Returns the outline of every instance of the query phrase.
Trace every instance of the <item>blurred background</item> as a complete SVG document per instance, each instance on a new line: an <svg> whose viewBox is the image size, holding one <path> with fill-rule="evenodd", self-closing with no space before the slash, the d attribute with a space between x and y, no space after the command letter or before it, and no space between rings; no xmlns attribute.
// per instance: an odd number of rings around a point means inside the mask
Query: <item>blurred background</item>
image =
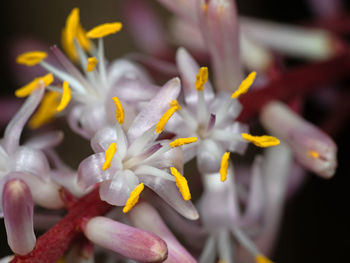
<svg viewBox="0 0 350 263"><path fill-rule="evenodd" d="M289 200L285 209L284 217L273 258L278 263L313 262L349 262L348 248L350 244L350 222L349 203L350 199L349 160L349 126L343 127L332 135L339 147L339 167L333 179L329 180L324 180L310 174L305 183L296 194L293 199ZM72 8L79 7L82 23L86 29L105 22L123 21L123 3L127 0L106 0L102 1L84 0L72 0L50 1L38 0L32 1L24 0L2 1L2 13L0 17L0 97L5 98L13 98L13 91L29 79L18 79L14 73L16 69L14 59L21 49L20 42L29 45L39 40L49 45L60 44L61 31L65 23L66 18ZM274 0L238 0L238 12L247 16L257 17L285 23L301 24L313 19L311 11L305 0L282 1ZM105 44L106 56L110 59L116 58L127 52L135 51L136 47L125 29L117 36L106 39ZM305 118L317 124L322 120L322 116L327 113L320 106L310 101L306 101ZM3 221L0 219L0 258L11 253L7 245ZM155 1L146 0L158 13L165 25L170 14ZM349 11L349 1L344 1L344 14ZM78 148L80 153L89 150L88 144L85 149ZM0 129L2 134L5 124L1 124ZM342 83L345 89L350 83ZM5 99L1 99L0 103L5 103ZM72 156L78 153L72 152ZM77 145L82 142L78 140Z"/></svg>

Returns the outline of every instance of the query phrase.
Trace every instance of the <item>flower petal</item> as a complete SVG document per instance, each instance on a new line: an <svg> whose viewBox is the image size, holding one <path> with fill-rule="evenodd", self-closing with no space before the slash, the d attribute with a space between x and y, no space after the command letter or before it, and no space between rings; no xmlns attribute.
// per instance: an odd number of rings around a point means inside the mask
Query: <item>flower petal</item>
<svg viewBox="0 0 350 263"><path fill-rule="evenodd" d="M108 126L99 130L93 137L90 142L92 149L97 153L106 151L111 143L117 141L117 135L116 128L113 126Z"/></svg>
<svg viewBox="0 0 350 263"><path fill-rule="evenodd" d="M200 172L203 173L213 173L218 172L220 168L221 158L224 152L225 152L223 148L218 143L213 140L207 139L209 140L204 140L198 145L197 160L197 166Z"/></svg>
<svg viewBox="0 0 350 263"><path fill-rule="evenodd" d="M196 209L193 205L191 201L185 201L179 191L174 182L157 177L148 175L139 175L139 180L149 187L155 192L166 202L172 207L179 213L186 218L191 220L195 220L199 218L198 213Z"/></svg>
<svg viewBox="0 0 350 263"><path fill-rule="evenodd" d="M5 149L8 153L14 153L19 144L20 137L24 126L40 102L44 92L44 88L39 88L30 95L30 96L21 107L20 109L12 119L8 125L5 131L3 144Z"/></svg>
<svg viewBox="0 0 350 263"><path fill-rule="evenodd" d="M112 179L116 171L120 169L115 162L111 162L111 167L103 171L102 167L105 161L105 152L94 154L88 157L81 162L78 168L78 184L85 189L99 182L103 182L103 181Z"/></svg>
<svg viewBox="0 0 350 263"><path fill-rule="evenodd" d="M129 141L133 141L147 130L157 123L164 113L169 107L170 102L178 97L180 90L180 80L177 78L173 78L164 85L158 92L155 96L141 111L136 117L134 121L129 129L127 134Z"/></svg>
<svg viewBox="0 0 350 263"><path fill-rule="evenodd" d="M49 132L32 138L25 143L25 145L35 149L41 150L51 148L56 146L62 142L63 140L64 135L63 132L59 131L52 131L54 132Z"/></svg>
<svg viewBox="0 0 350 263"><path fill-rule="evenodd" d="M129 170L122 171L118 171L112 179L105 181L100 184L100 193L101 199L113 205L118 206L124 206L130 195L130 194L135 188L139 183L139 181L137 177L134 173Z"/></svg>

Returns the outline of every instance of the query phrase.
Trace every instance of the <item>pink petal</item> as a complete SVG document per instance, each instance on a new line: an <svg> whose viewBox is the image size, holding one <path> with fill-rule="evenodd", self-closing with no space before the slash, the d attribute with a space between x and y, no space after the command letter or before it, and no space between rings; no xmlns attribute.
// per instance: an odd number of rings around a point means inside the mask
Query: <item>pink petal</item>
<svg viewBox="0 0 350 263"><path fill-rule="evenodd" d="M196 0L185 0L187 1L179 0L158 0L158 1L176 15L181 17L192 22L196 22L197 21L196 12Z"/></svg>
<svg viewBox="0 0 350 263"><path fill-rule="evenodd" d="M153 207L146 203L142 202L133 208L129 214L129 218L132 224L137 227L155 234L161 238L166 242L168 249L168 257L165 262L172 263L179 263L177 262L186 263L193 263L197 262L191 255L179 242L176 238L171 232L166 225L158 213Z"/></svg>
<svg viewBox="0 0 350 263"><path fill-rule="evenodd" d="M336 155L337 149L336 145L330 137L315 126L294 113L286 106L278 102L272 102L264 107L260 117L264 126L279 138L285 140L292 149L297 159L304 167L325 178L331 178L335 172L337 164ZM316 153L316 156L311 155Z"/></svg>
<svg viewBox="0 0 350 263"><path fill-rule="evenodd" d="M180 80L177 78L173 78L164 85L158 92L154 97L141 111L136 117L134 121L128 131L128 138L131 142L141 135L147 130L157 123L162 116L165 112L170 106L170 102L178 97L180 90Z"/></svg>
<svg viewBox="0 0 350 263"><path fill-rule="evenodd" d="M7 235L8 243L14 253L21 255L26 255L34 249L36 242L33 226L33 202L29 187L21 180L15 179L7 182L2 193L2 205L4 213L4 221Z"/></svg>
<svg viewBox="0 0 350 263"><path fill-rule="evenodd" d="M103 181L112 179L116 171L120 169L115 165L115 161L111 163L111 167L104 171L103 172L102 167L105 161L105 152L99 152L101 153L94 154L88 157L81 162L78 168L78 184L85 189L99 182L103 182Z"/></svg>
<svg viewBox="0 0 350 263"><path fill-rule="evenodd" d="M12 119L8 125L5 131L3 144L5 149L8 153L13 153L19 145L20 137L24 126L40 102L44 92L44 88L39 88L30 95L20 109Z"/></svg>
<svg viewBox="0 0 350 263"><path fill-rule="evenodd" d="M25 143L25 145L35 149L41 150L51 148L56 146L60 144L63 140L64 136L63 132L59 131L55 131L51 132L48 132L41 135L38 135L32 138Z"/></svg>
<svg viewBox="0 0 350 263"><path fill-rule="evenodd" d="M11 171L18 171L28 173L41 178L45 180L47 179L47 175L49 171L49 165L45 155L41 151L31 148L25 146L21 146L14 154L11 159L10 167Z"/></svg>
<svg viewBox="0 0 350 263"><path fill-rule="evenodd" d="M70 110L68 114L67 115L67 120L70 127L74 132L86 139L90 139L91 137L88 133L88 132L84 130L80 122L80 119L84 109L84 106L82 105L74 105Z"/></svg>
<svg viewBox="0 0 350 263"><path fill-rule="evenodd" d="M186 218L191 220L195 220L199 218L198 213L196 209L193 205L191 201L185 201L179 191L174 182L157 177L148 175L139 175L139 180L149 187L156 193L166 202L179 213Z"/></svg>
<svg viewBox="0 0 350 263"><path fill-rule="evenodd" d="M221 1L223 0L210 0L207 9L203 8L207 1L206 0L197 1L197 8L199 16L199 25L205 42L211 56L216 83L215 87L219 90L232 92L238 88L242 77L242 71L240 62L239 49L238 18L235 4L233 0Z"/></svg>
<svg viewBox="0 0 350 263"><path fill-rule="evenodd" d="M198 96L198 92L195 88L196 77L198 73L200 67L191 55L187 51L187 50L183 48L178 48L176 55L176 60L177 64L180 74L182 82L184 93L185 100L187 105L193 106L197 104ZM208 101L212 100L214 97L213 89L209 81L207 81L204 87L204 92L205 100Z"/></svg>
<svg viewBox="0 0 350 263"><path fill-rule="evenodd" d="M130 195L130 194L135 188L139 183L139 181L135 174L128 170L123 171L119 171L115 174L113 178L105 181L100 184L100 195L101 199L113 205L118 206L124 206Z"/></svg>
<svg viewBox="0 0 350 263"><path fill-rule="evenodd" d="M91 140L90 143L93 150L97 153L106 151L111 143L116 141L117 140L117 136L116 129L114 126L108 126L99 130L94 136Z"/></svg>
<svg viewBox="0 0 350 263"><path fill-rule="evenodd" d="M128 226L104 217L95 217L88 221L84 227L83 226L84 233L89 240L103 247L111 250L131 259L144 262L162 262L167 256L167 247L164 241L155 235L143 230Z"/></svg>

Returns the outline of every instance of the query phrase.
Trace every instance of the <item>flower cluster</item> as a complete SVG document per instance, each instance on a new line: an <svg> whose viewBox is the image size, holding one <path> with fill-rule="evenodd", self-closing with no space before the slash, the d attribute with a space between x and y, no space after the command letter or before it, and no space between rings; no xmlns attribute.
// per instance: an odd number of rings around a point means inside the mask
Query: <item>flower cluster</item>
<svg viewBox="0 0 350 263"><path fill-rule="evenodd" d="M276 101L266 104L260 114L261 124L274 136L251 134L247 124L237 120L244 108L240 102L241 96L250 96L250 89L255 80L266 83L265 70L272 60L270 52L247 38L248 34L268 42L268 35L258 35L259 27L272 34L272 25L266 25L242 18L242 36L238 34L238 19L233 0L209 0L173 1L162 0L161 2L176 14L174 30L178 33L187 26L198 38L191 46L203 50L211 56L212 67L200 66L184 47L178 48L174 57L177 76L158 86L142 66L128 58L121 58L109 63L104 53L104 38L119 32L123 27L121 22L105 23L86 31L80 22L79 8L74 8L69 15L62 33L63 52L56 46L52 46L50 54L39 49L17 55L17 63L30 67L39 65L48 72L15 91L15 96L27 99L8 125L0 142L0 216L4 217L8 243L16 257L11 262L56 262L60 259L69 262L94 262L93 243L107 249L106 257L147 262L248 262L266 263L271 262L265 255L270 251L280 218L290 172L295 165L293 157L308 170L327 178L334 174L336 166L336 146L328 136L293 112L288 106ZM88 141L94 153L84 159L73 169L64 164L54 149L63 139L63 133L57 131L45 132L20 144L22 131L27 123L30 128L38 129L57 117L65 117L71 130ZM263 155L257 155L249 172L241 171L231 156L245 154L249 143L264 150ZM250 54L243 52L242 59L248 67L261 72L261 78L254 70L244 78L240 61L239 38L254 51ZM67 215L62 218L56 213L39 211L34 213L34 204L49 210L68 209ZM57 224L36 241L34 226L39 225L46 230L51 227L50 220ZM272 45L291 53L297 52L284 43L271 42L276 36L269 39ZM313 57L327 56L332 52L320 47ZM168 224L189 245L186 249L170 230ZM159 58L143 57L147 63L161 65ZM209 69L213 69L215 85L209 82ZM135 1L135 10L142 11L142 2ZM147 16L147 7L144 8L148 25L152 25L153 18ZM143 45L151 53L155 53L149 42ZM315 34L314 38L323 41L327 36ZM295 28L297 37L304 33ZM305 36L305 42L311 41L312 36ZM130 5L130 18L135 17ZM306 54L306 50L299 50L299 54ZM195 159L197 168L190 163ZM143 41L155 41L146 37Z"/></svg>

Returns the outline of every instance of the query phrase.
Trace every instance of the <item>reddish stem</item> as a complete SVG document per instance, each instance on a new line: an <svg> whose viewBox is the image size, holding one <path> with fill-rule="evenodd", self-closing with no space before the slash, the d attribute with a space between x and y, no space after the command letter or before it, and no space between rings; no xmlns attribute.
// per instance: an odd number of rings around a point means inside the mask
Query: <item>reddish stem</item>
<svg viewBox="0 0 350 263"><path fill-rule="evenodd" d="M243 105L243 111L239 118L240 121L246 121L258 113L265 104L273 100L289 101L294 98L304 96L319 88L324 85L349 76L350 70L350 57L347 53L325 62L317 63L289 70L274 79L266 86L258 90L250 92L243 96L240 101Z"/></svg>
<svg viewBox="0 0 350 263"><path fill-rule="evenodd" d="M83 219L87 219L107 213L112 207L110 204L100 200L99 194L99 190L97 188L82 198L73 205L67 215L58 223L50 229L37 240L36 247L31 253L25 256L17 256L10 262L35 263L39 262L44 263L49 263L56 262L65 252L70 246L74 240L81 232L80 225Z"/></svg>
<svg viewBox="0 0 350 263"><path fill-rule="evenodd" d="M291 70L279 76L265 87L259 90L251 92L241 98L244 110L239 119L242 120L247 120L257 114L262 107L271 100L281 100L285 101L308 94L323 85L348 76L350 71L350 58L349 54L342 55L326 62L318 63ZM67 215L62 220L40 237L38 238L35 250L25 256L17 256L10 262L33 262L40 262L45 263L56 262L65 252L79 235L81 232L80 226L83 221L92 217L104 214L110 210L112 206L100 200L98 188L80 199L72 204Z"/></svg>

